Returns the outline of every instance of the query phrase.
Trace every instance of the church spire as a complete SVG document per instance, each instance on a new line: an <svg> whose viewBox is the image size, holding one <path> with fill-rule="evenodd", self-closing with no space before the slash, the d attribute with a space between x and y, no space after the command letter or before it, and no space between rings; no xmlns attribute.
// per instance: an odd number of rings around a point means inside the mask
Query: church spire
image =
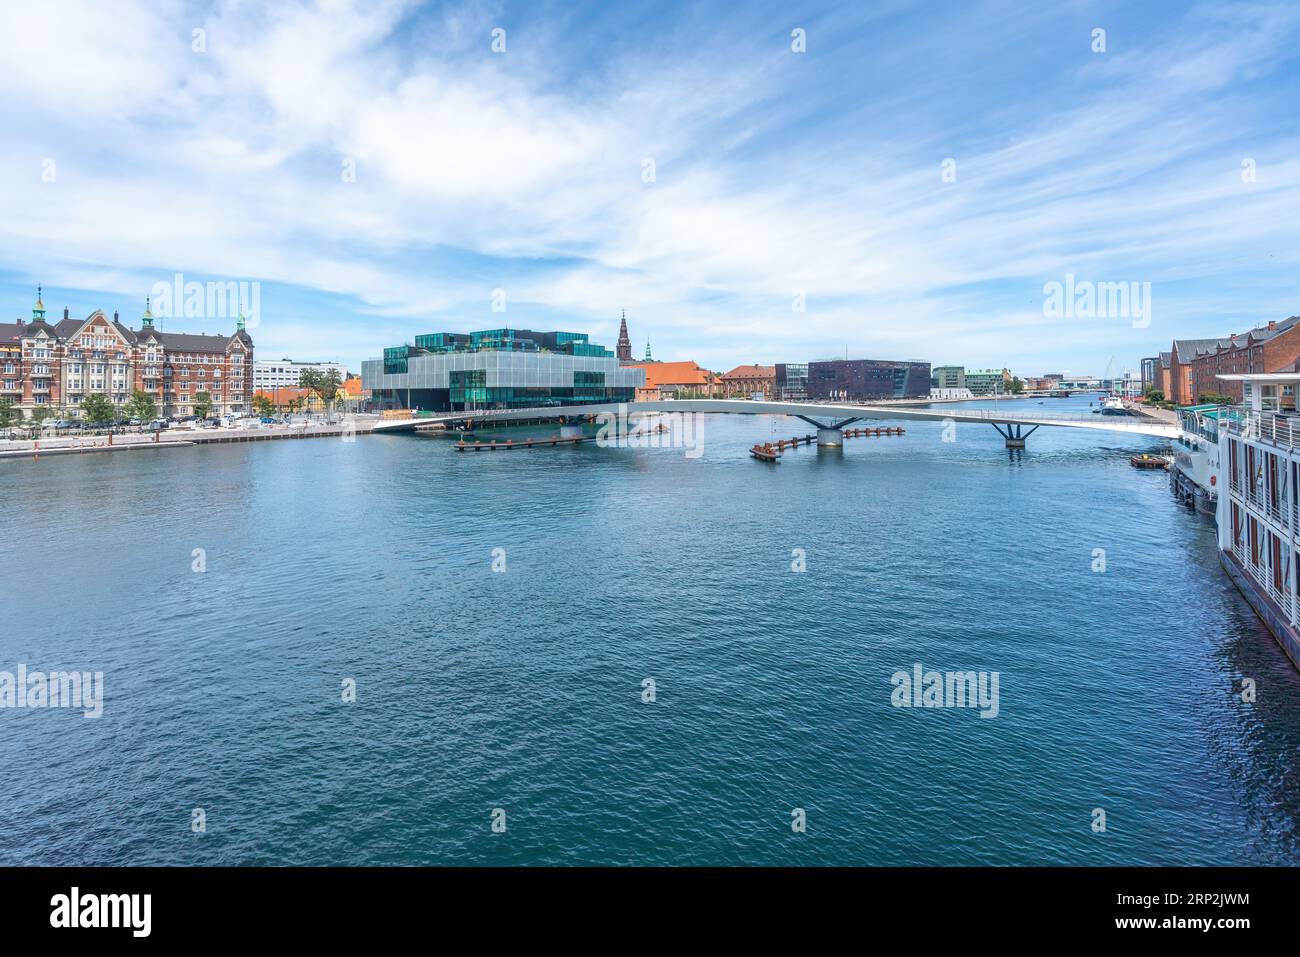
<svg viewBox="0 0 1300 957"><path fill-rule="evenodd" d="M45 320L46 311L42 299L42 286L38 284L38 297L32 311L33 318L33 322Z"/></svg>
<svg viewBox="0 0 1300 957"><path fill-rule="evenodd" d="M622 313L619 335L616 350L616 355L619 361L624 362L632 362L632 356L631 345L627 327L625 309Z"/></svg>
<svg viewBox="0 0 1300 957"><path fill-rule="evenodd" d="M647 337L647 342L644 361L647 362L653 362L651 351L650 341Z"/></svg>

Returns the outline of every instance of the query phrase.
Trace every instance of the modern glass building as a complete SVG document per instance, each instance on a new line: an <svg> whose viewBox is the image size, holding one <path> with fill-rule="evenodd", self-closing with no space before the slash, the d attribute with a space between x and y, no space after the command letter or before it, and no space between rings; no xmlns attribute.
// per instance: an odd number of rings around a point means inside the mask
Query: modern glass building
<svg viewBox="0 0 1300 957"><path fill-rule="evenodd" d="M798 401L807 399L808 363L780 363L775 366L776 374L776 397L781 400Z"/></svg>
<svg viewBox="0 0 1300 957"><path fill-rule="evenodd" d="M644 386L645 370L621 366L611 351L589 341L587 334L507 329L503 328L466 334L441 332L417 336L412 344L386 348L381 359L368 360L362 363L362 387L372 391L372 402L379 408L410 408L425 411L461 411L475 409L516 408L634 401L636 387Z"/></svg>

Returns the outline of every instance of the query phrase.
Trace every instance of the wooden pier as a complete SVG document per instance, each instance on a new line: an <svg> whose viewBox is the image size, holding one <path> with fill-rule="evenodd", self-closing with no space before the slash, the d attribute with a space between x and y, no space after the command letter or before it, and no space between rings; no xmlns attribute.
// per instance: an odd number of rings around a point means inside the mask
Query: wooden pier
<svg viewBox="0 0 1300 957"><path fill-rule="evenodd" d="M454 446L458 452L469 451L527 449L546 446L553 447L565 445L578 445L585 442L595 441L597 436L562 437L558 436L538 439L530 438L516 442L510 438L500 442L496 440L486 441L465 442L463 438Z"/></svg>
<svg viewBox="0 0 1300 957"><path fill-rule="evenodd" d="M810 434L787 439L780 439L767 442L757 443L750 449L751 456L761 461L776 463L787 448L796 448L802 444L806 446L817 444L817 435ZM844 438L892 436L902 436L905 430L901 427L880 427L876 428L853 428L841 430Z"/></svg>
<svg viewBox="0 0 1300 957"><path fill-rule="evenodd" d="M596 441L600 434L575 436L555 436L539 438L529 438L516 441L512 439L466 442L462 437L454 446L458 452L473 451L494 451L498 450L529 449L541 447L554 447L568 445L576 446L583 443ZM654 429L645 429L628 432L623 438L627 438L669 432L668 428L661 423ZM620 440L616 438L615 445Z"/></svg>
<svg viewBox="0 0 1300 957"><path fill-rule="evenodd" d="M806 446L816 444L817 436L811 434L755 444L750 451L751 456L758 460L775 463L787 448L796 448L801 444Z"/></svg>
<svg viewBox="0 0 1300 957"><path fill-rule="evenodd" d="M843 430L844 438L892 436L900 436L904 434L905 430L901 427L878 427L876 428L847 428Z"/></svg>

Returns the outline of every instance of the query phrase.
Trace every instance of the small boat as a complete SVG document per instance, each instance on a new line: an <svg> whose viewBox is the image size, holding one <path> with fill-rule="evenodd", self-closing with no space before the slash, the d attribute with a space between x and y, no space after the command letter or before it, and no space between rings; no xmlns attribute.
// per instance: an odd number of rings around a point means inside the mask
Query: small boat
<svg viewBox="0 0 1300 957"><path fill-rule="evenodd" d="M779 462L779 452L770 444L755 444L750 451L751 456L761 461L775 463Z"/></svg>
<svg viewBox="0 0 1300 957"><path fill-rule="evenodd" d="M1108 396L1102 403L1100 414L1111 416L1127 416L1131 414L1125 406L1121 397L1117 396Z"/></svg>

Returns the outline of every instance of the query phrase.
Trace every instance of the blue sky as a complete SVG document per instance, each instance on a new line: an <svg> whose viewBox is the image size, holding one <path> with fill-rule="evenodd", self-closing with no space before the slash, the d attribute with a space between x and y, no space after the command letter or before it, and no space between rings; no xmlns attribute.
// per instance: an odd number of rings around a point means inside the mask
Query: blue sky
<svg viewBox="0 0 1300 957"><path fill-rule="evenodd" d="M260 356L360 360L422 332L511 326L576 329L612 346L624 308L639 356L648 337L659 359L694 359L711 368L842 355L916 359L1029 373L1121 371L1179 338L1217 335L1299 313L1300 159L1298 135L1300 7L1294 4L1059 3L683 4L528 4L63 2L0 9L0 177L0 292L9 319L28 314L39 281L52 315L118 309L133 324L153 286L174 280L260 282L260 315L253 332ZM1151 283L1151 321L1045 315L1045 283L1078 281ZM172 317L162 328L228 332L230 320ZM806 31L806 53L791 50L794 29ZM505 52L491 50L495 28L505 30ZM493 312L493 290L504 290L505 312Z"/></svg>

